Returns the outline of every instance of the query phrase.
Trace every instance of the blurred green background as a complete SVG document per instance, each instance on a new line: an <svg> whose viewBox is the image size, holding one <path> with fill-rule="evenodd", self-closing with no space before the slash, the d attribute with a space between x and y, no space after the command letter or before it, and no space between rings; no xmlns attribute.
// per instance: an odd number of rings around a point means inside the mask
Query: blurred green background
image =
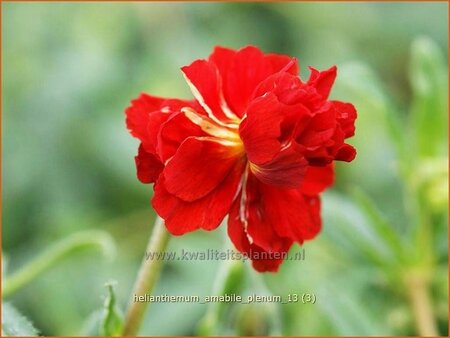
<svg viewBox="0 0 450 338"><path fill-rule="evenodd" d="M303 3L2 3L2 230L3 270L9 276L56 242L79 231L95 229L105 231L100 239L108 245L108 232L118 245L115 257L97 250L78 250L23 288L4 298L30 319L43 335L75 335L93 332L91 326L107 292L103 283L115 279L118 305L124 312L155 216L149 204L152 188L137 181L133 158L137 150L137 141L129 136L124 123L124 107L142 91L162 96L191 97L179 68L209 54L215 45L238 48L252 43L266 52L284 53L298 57L305 79L308 64L320 69L336 64L339 70L332 97L354 103L358 110L357 135L351 142L359 150L355 162L337 166L337 183L323 198L323 231L315 241L305 243L306 260L285 262L277 274L258 275L245 264L243 274L236 274L232 292L283 295L308 292L316 294L317 304L268 304L213 306L184 303L151 305L140 333L150 335L240 334L349 335L419 334L428 321L417 310L423 302L430 304L428 325L441 334L448 335L448 147L448 93L447 46L448 4L440 3ZM154 294L207 295L221 291L215 279L219 271L226 271L223 261L167 262ZM212 233L199 232L171 239L169 250L221 249L228 246L224 227Z"/></svg>

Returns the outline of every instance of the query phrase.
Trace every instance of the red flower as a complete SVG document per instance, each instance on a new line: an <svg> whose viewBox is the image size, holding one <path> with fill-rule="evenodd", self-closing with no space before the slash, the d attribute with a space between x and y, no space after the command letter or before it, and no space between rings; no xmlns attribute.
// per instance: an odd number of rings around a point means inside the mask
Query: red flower
<svg viewBox="0 0 450 338"><path fill-rule="evenodd" d="M255 47L250 46L237 51L217 46L207 60L197 60L182 70L196 100L190 101L159 98L144 94L134 100L126 111L128 128L141 142L136 160L138 178L144 183L155 183L152 204L172 234L179 235L199 229L214 230L228 214L228 233L236 248L253 260L253 265L257 271L276 271L286 253L294 242L301 244L317 235L321 227L319 194L333 183L333 160L352 161L356 153L353 147L345 143L345 139L352 136L355 130L356 111L352 104L327 99L336 76L336 66L322 72L311 68L310 78L304 83L298 76L297 60L286 55L264 54Z"/></svg>

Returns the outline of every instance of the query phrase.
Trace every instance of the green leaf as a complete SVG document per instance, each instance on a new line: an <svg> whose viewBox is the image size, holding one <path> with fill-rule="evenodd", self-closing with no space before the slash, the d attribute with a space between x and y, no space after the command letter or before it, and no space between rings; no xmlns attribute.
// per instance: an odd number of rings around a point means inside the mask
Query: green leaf
<svg viewBox="0 0 450 338"><path fill-rule="evenodd" d="M397 153L404 148L404 139L401 121L384 92L383 86L375 72L365 64L357 62L351 62L340 66L336 87L333 91L333 96L344 101L352 102L358 111L355 136L347 141L357 149L357 156L350 166L336 166L340 173L339 178L343 180L347 176L350 181L364 173L364 179L358 182L361 187L375 195L384 193L388 187L392 187L392 182L399 182L395 169L395 165L397 158Z"/></svg>
<svg viewBox="0 0 450 338"><path fill-rule="evenodd" d="M426 202L433 211L444 213L448 206L448 160L448 158L443 156L441 157L435 157L422 160L415 168L415 175L411 178L411 182L414 186L419 188L424 195Z"/></svg>
<svg viewBox="0 0 450 338"><path fill-rule="evenodd" d="M333 242L340 247L342 252L356 259L364 259L369 262L381 266L385 266L392 263L396 258L395 252L391 248L389 244L372 225L366 214L355 204L351 201L341 196L330 193L324 196L323 209L324 223L328 225L327 232Z"/></svg>
<svg viewBox="0 0 450 338"><path fill-rule="evenodd" d="M229 260L227 261L223 261L213 287L212 295L238 294L243 290L245 275L244 263L236 260ZM202 336L218 335L220 325L219 321L224 315L229 308L229 304L222 302L212 302L208 307L208 309L205 315L200 321L197 330L198 334Z"/></svg>
<svg viewBox="0 0 450 338"><path fill-rule="evenodd" d="M236 294L242 291L243 287L243 282L245 275L244 263L239 261L231 261L226 264L229 264L227 271L222 270L221 277L225 277L222 285L218 286L219 294Z"/></svg>
<svg viewBox="0 0 450 338"><path fill-rule="evenodd" d="M83 249L90 248L99 248L105 256L110 258L114 256L115 252L115 242L109 234L103 231L91 230L74 234L58 242L51 246L19 270L6 278L3 283L3 297L7 297L13 293L26 285L38 276L56 264L64 258L73 254Z"/></svg>
<svg viewBox="0 0 450 338"><path fill-rule="evenodd" d="M403 247L398 233L396 232L394 227L386 220L370 197L360 189L355 187L353 190L353 200L363 213L368 221L371 227L382 240L387 244L394 254L393 257L400 259L403 257Z"/></svg>
<svg viewBox="0 0 450 338"><path fill-rule="evenodd" d="M101 324L101 334L104 336L119 336L122 334L123 326L123 316L120 311L116 305L116 300L113 288L114 283L110 282L106 284L108 290L108 294L105 300L104 306L103 317Z"/></svg>
<svg viewBox="0 0 450 338"><path fill-rule="evenodd" d="M359 291L351 289L348 285L352 285L352 278L348 278L336 279L331 283L317 291L318 296L317 305L325 313L327 318L335 329L337 335L352 336L387 335L386 325L380 324L381 320L380 315L374 312L372 308L364 305L365 298Z"/></svg>
<svg viewBox="0 0 450 338"><path fill-rule="evenodd" d="M234 318L235 334L238 336L281 336L280 323L276 321L278 320L280 308L274 303L263 303L261 304L248 304L238 307ZM265 296L269 294L261 294Z"/></svg>
<svg viewBox="0 0 450 338"><path fill-rule="evenodd" d="M12 305L8 303L4 303L2 306L2 336L7 336L11 337L18 336L38 336L38 331L34 327L30 321L16 310Z"/></svg>
<svg viewBox="0 0 450 338"><path fill-rule="evenodd" d="M90 314L84 322L80 331L80 336L100 336L100 329L103 319L103 309L98 309Z"/></svg>
<svg viewBox="0 0 450 338"><path fill-rule="evenodd" d="M438 46L430 39L426 37L421 37L413 42L411 50L410 75L410 80L414 97L411 109L412 127L413 134L420 156L432 156L447 153L447 121L448 105L447 98L448 88L447 71L444 58Z"/></svg>

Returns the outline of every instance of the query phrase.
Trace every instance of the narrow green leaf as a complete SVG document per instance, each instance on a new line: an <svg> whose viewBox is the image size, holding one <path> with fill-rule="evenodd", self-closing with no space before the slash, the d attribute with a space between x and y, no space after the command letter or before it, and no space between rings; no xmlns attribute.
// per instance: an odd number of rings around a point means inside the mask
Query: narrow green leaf
<svg viewBox="0 0 450 338"><path fill-rule="evenodd" d="M238 294L243 290L245 275L244 262L233 260L225 261L221 266L214 285L213 288L213 295ZM208 309L205 315L199 323L197 331L199 335L206 336L217 335L219 331L219 325L220 327L219 319L223 317L230 305L225 302L212 302L208 307Z"/></svg>
<svg viewBox="0 0 450 338"><path fill-rule="evenodd" d="M242 282L245 277L245 273L244 266L243 262L237 261L230 261L230 265L228 271L223 274L227 276L220 276L223 277L227 277L223 280L223 284L218 294L235 294L241 292L243 287Z"/></svg>
<svg viewBox="0 0 450 338"><path fill-rule="evenodd" d="M14 308L11 304L7 303L2 303L2 336L14 337L15 336L38 336L38 331L34 327L31 322Z"/></svg>
<svg viewBox="0 0 450 338"><path fill-rule="evenodd" d="M318 297L317 306L325 313L326 317L334 327L338 335L347 336L369 336L375 333L378 335L387 335L387 330L386 325L380 324L381 320L380 315L374 312L372 308L364 305L364 296L358 291L353 289L348 285L353 285L352 278L342 278L341 280L337 279L327 285L317 290Z"/></svg>
<svg viewBox="0 0 450 338"><path fill-rule="evenodd" d="M364 193L361 189L355 187L352 192L353 200L357 205L366 217L369 222L369 224L379 237L383 239L384 241L390 248L395 254L393 256L397 258L403 257L403 249L401 240L399 234L395 231L393 226L388 222L378 209L375 204L368 195Z"/></svg>
<svg viewBox="0 0 450 338"><path fill-rule="evenodd" d="M116 304L116 300L113 288L113 283L106 283L106 285L108 292L104 305L103 317L101 325L101 334L104 336L119 336L122 334L123 326L123 316L118 308Z"/></svg>
<svg viewBox="0 0 450 338"><path fill-rule="evenodd" d="M365 213L359 209L357 205L341 196L337 196L330 193L324 196L323 210L325 223L329 225L327 231L332 241L338 242L343 252L353 253L353 257L364 258L374 264L382 266L386 266L386 264L392 264L396 258L395 253L383 237L374 229Z"/></svg>
<svg viewBox="0 0 450 338"><path fill-rule="evenodd" d="M3 284L3 297L7 297L13 293L26 285L38 276L56 264L64 258L69 256L83 249L92 248L100 248L106 257L112 257L115 253L115 244L113 238L107 233L103 231L91 230L77 233L54 244L47 249L19 270L4 279Z"/></svg>
<svg viewBox="0 0 450 338"><path fill-rule="evenodd" d="M448 93L448 74L443 55L438 46L430 39L426 37L421 37L414 41L411 48L410 79L413 95L413 103L411 108L412 128L413 135L420 155L425 156L432 156L447 153L447 129L448 107L447 95Z"/></svg>
<svg viewBox="0 0 450 338"><path fill-rule="evenodd" d="M394 109L385 92L382 84L376 73L364 63L352 62L341 65L339 69L339 76L332 95L344 101L352 102L358 111L358 116L356 122L356 134L349 141L357 150L357 156L351 166L337 166L341 177L359 177L364 172L364 179L358 182L363 188L375 193L383 193L387 187L391 187L393 180L398 181L394 165L397 160L397 153L404 151L404 131L400 117Z"/></svg>
<svg viewBox="0 0 450 338"><path fill-rule="evenodd" d="M84 322L80 331L80 336L100 336L100 329L103 319L103 309L97 309L97 310L91 313Z"/></svg>

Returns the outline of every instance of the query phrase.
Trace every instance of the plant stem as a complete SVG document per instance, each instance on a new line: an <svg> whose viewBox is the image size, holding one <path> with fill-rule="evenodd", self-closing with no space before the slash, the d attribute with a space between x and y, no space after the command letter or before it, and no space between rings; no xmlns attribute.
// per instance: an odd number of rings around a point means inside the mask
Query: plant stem
<svg viewBox="0 0 450 338"><path fill-rule="evenodd" d="M406 283L412 308L413 314L415 318L418 331L420 336L438 336L437 329L434 317L433 310L428 288L428 281L422 274L412 273L407 277Z"/></svg>
<svg viewBox="0 0 450 338"><path fill-rule="evenodd" d="M125 336L135 336L138 332L140 327L146 310L148 306L148 302L136 302L134 295L138 297L151 293L160 275L160 274L164 258L160 256L151 260L144 257L135 283L125 319L123 334ZM157 216L155 224L147 246L147 252L153 253L164 252L167 246L170 237L161 218Z"/></svg>

